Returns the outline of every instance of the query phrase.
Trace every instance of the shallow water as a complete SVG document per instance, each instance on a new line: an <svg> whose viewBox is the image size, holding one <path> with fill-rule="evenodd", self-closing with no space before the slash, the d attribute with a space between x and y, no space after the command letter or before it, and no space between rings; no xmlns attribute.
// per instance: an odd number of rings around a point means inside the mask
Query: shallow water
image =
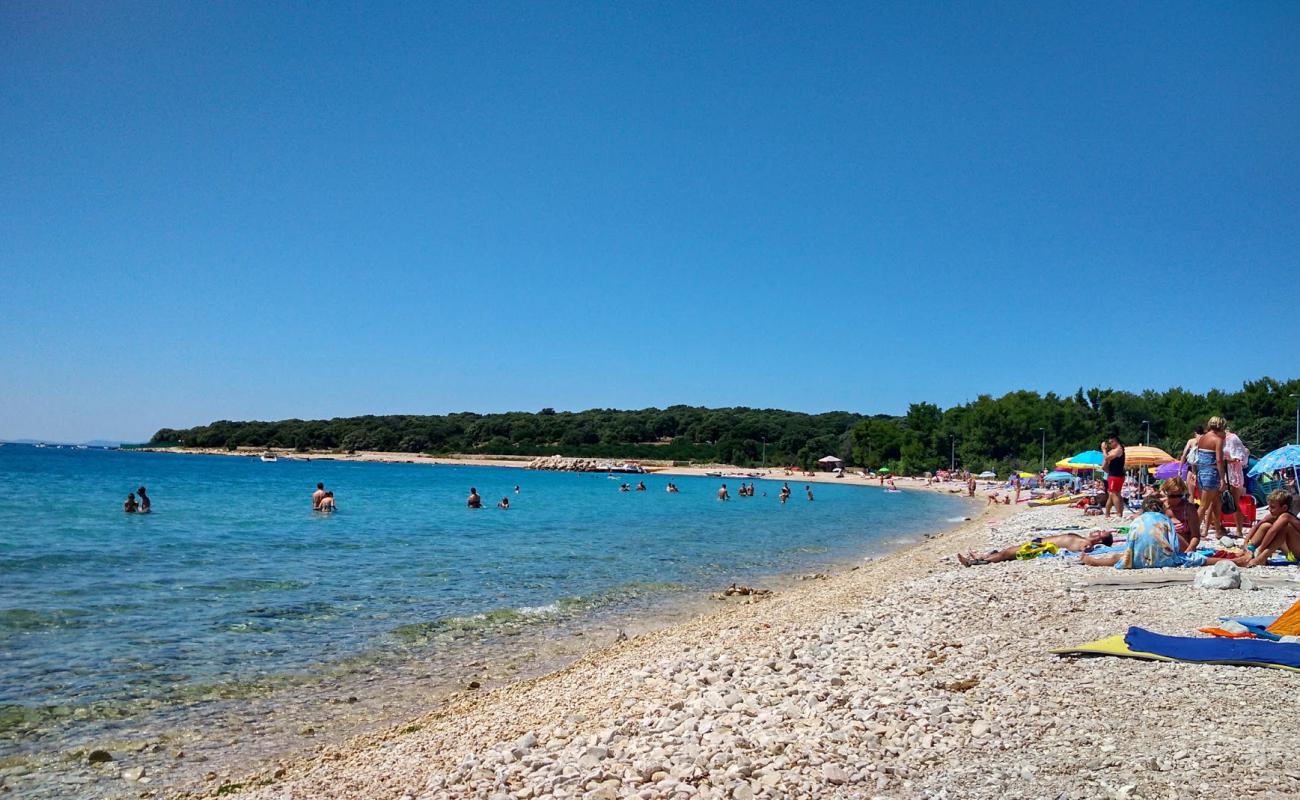
<svg viewBox="0 0 1300 800"><path fill-rule="evenodd" d="M553 629L574 632L602 616L628 618L677 597L695 597L730 583L803 570L888 548L898 539L943 527L961 506L955 498L818 483L811 503L796 482L790 503L777 503L778 480L758 482L760 497L716 501L717 479L677 477L681 494L665 493L666 477L645 476L650 491L626 493L604 474L542 473L500 468L284 460L4 446L0 451L0 759L68 748L126 730L137 736L146 717L178 725L222 702L240 701L382 665L464 663L498 638L527 632L540 645ZM155 510L150 516L121 513L124 495L141 484L148 486ZM311 512L310 494L318 480L335 492L340 510L331 516ZM489 507L474 512L464 506L469 486L476 486ZM512 500L509 511L491 507L504 495Z"/></svg>

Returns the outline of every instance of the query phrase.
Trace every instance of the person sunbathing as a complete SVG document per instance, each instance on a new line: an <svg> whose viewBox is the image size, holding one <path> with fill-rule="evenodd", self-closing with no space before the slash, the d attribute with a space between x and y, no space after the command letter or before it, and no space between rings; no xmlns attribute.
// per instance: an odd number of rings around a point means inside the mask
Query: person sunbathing
<svg viewBox="0 0 1300 800"><path fill-rule="evenodd" d="M1085 536L1074 534L1062 534L1054 536L1036 538L1022 544L978 555L973 553L957 554L957 559L962 566L967 567L1016 560L1025 560L1036 558L1045 553L1054 553L1062 551L1085 553L1097 546L1109 546L1113 544L1113 536L1109 533L1097 531Z"/></svg>
<svg viewBox="0 0 1300 800"><path fill-rule="evenodd" d="M1257 566L1266 563L1271 555L1279 549L1284 551L1290 561L1300 559L1300 522L1290 510L1292 501L1291 495L1286 490L1276 490L1268 496L1269 519L1257 525L1246 548L1254 552L1245 566Z"/></svg>

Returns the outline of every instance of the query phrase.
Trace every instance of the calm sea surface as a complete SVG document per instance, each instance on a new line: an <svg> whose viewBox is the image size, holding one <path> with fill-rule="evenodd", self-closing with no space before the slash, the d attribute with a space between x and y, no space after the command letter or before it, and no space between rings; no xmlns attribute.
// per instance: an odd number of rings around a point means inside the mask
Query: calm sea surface
<svg viewBox="0 0 1300 800"><path fill-rule="evenodd" d="M78 724L91 725L273 688L280 682L376 659L419 658L507 630L581 621L588 616L782 573L791 573L885 549L900 538L941 527L965 509L956 499L916 492L894 494L843 485L814 485L815 502L807 501L798 482L791 502L778 504L779 480L758 481L760 497L716 501L717 479L674 477L682 493L666 494L666 477L645 476L649 492L626 493L604 474L547 473L498 468L281 460L5 446L0 448L0 757L22 751L26 739L48 737L52 720L68 741ZM126 515L120 509L127 493L143 483L154 501L152 515ZM340 511L331 516L311 512L310 495L318 480L335 492ZM475 485L489 507L468 511L464 496ZM505 495L512 503L506 512L493 507Z"/></svg>

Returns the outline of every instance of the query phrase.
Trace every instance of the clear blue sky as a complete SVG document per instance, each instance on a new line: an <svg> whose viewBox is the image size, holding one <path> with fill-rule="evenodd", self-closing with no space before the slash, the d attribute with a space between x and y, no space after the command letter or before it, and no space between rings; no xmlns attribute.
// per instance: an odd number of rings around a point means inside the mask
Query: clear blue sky
<svg viewBox="0 0 1300 800"><path fill-rule="evenodd" d="M0 437L145 438L158 428L232 419L697 404L897 412L921 398L946 405L1015 389L1234 387L1247 377L1295 377L1300 230L1300 4L1294 3L411 3L9 3L0 12ZM1191 325L1197 304L1217 309Z"/></svg>

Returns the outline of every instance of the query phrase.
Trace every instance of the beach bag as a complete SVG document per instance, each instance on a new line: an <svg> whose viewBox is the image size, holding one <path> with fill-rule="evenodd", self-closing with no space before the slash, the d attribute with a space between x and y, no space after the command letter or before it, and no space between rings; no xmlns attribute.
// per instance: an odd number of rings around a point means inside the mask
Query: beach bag
<svg viewBox="0 0 1300 800"><path fill-rule="evenodd" d="M1224 487L1220 499L1221 514L1224 516L1235 515L1238 511L1238 505L1236 501L1228 487Z"/></svg>
<svg viewBox="0 0 1300 800"><path fill-rule="evenodd" d="M1254 498L1248 494L1244 494L1237 502L1238 506L1238 513L1244 523L1254 523L1256 519L1258 510Z"/></svg>

